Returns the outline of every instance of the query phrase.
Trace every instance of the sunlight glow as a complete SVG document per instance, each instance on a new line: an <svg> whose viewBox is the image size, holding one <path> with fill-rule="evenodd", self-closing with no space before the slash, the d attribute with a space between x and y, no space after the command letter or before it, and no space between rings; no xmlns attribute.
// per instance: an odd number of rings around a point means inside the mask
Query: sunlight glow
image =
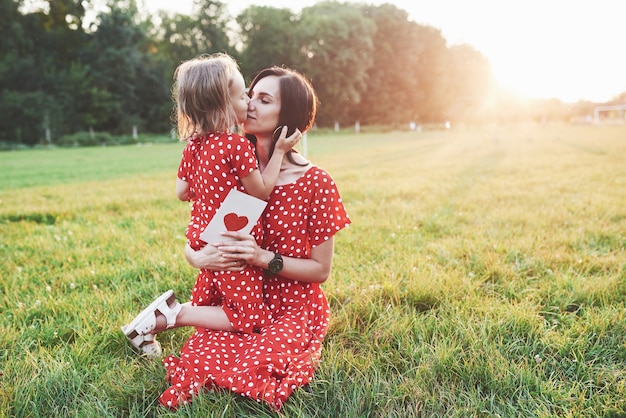
<svg viewBox="0 0 626 418"><path fill-rule="evenodd" d="M491 63L497 81L507 89L530 97L555 98L570 102L582 99L604 102L626 91L626 56L623 52L624 46L622 0L509 0L472 0L353 0L358 3L380 4L390 3L408 12L410 20L440 29L449 44L468 44L483 54ZM235 15L251 4L262 4L268 6L286 8L296 11L315 4L316 0L299 0L295 6L293 0L231 0L227 2L231 14ZM191 0L144 0L149 10L165 9L184 13L191 10Z"/></svg>
<svg viewBox="0 0 626 418"><path fill-rule="evenodd" d="M442 0L434 2L402 0L392 2L410 12L410 17L417 22L441 29L444 36L450 44L467 43L484 54L489 60L499 83L510 90L533 97L551 98L555 97L569 102L585 99L596 101L606 101L626 90L626 56L622 53L623 49L621 2L617 0L580 0L573 2L566 0L552 0L548 2L540 0L513 1L477 0L466 2L459 0Z"/></svg>

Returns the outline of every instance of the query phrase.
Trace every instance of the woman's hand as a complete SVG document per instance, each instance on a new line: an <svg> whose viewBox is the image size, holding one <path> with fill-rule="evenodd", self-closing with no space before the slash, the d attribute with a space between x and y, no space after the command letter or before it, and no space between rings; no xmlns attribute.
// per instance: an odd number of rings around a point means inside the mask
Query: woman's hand
<svg viewBox="0 0 626 418"><path fill-rule="evenodd" d="M220 270L235 271L241 271L246 267L246 262L240 258L226 257L220 252L216 246L208 244L200 250L195 251L187 244L185 248L185 256L190 265L195 268L222 271Z"/></svg>
<svg viewBox="0 0 626 418"><path fill-rule="evenodd" d="M332 266L334 247L334 240L333 237L311 249L310 258L296 258L283 255L283 269L280 273L281 277L308 283L323 283L329 277ZM268 264L274 257L274 252L261 249L252 235L235 232L226 232L221 235L233 238L236 241L225 241L215 245L218 253L225 259L237 263L243 260L246 264L256 266L264 269L268 269Z"/></svg>
<svg viewBox="0 0 626 418"><path fill-rule="evenodd" d="M275 255L271 252L263 249L258 246L255 239L252 235L238 232L225 232L221 235L230 237L235 239L235 241L225 241L215 245L222 257L228 260L242 260L247 264L263 268L267 268L269 262Z"/></svg>

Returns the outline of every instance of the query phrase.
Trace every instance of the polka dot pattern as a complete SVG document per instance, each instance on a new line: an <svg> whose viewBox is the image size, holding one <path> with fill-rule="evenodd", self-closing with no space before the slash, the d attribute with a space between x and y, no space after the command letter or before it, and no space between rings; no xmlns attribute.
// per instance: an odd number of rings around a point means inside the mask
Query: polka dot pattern
<svg viewBox="0 0 626 418"><path fill-rule="evenodd" d="M197 329L181 349L180 357L170 356L163 360L170 386L160 397L160 403L173 409L188 402L204 388L221 388L266 403L278 411L294 390L310 382L320 359L322 343L328 329L329 309L327 300L319 284L300 282L278 276L265 279L264 296L272 316L270 324L261 328L260 333L238 333ZM327 240L350 223L349 219L334 182L328 173L317 167L311 167L297 182L274 189L263 217L265 248L277 251L286 256L310 258L311 249Z"/></svg>
<svg viewBox="0 0 626 418"><path fill-rule="evenodd" d="M189 184L189 195L193 202L190 221L186 231L187 240L191 247L198 250L207 244L198 238L232 188L236 188L244 192L240 179L258 168L253 146L248 139L239 135L227 133L212 133L191 139L184 149L177 177ZM261 269L249 266L243 272L228 272L201 270L197 278L192 294L192 303L199 305L221 305L235 330L243 332L252 332L268 323L270 314L263 300L263 285L264 277ZM260 221L252 232L260 244L263 231Z"/></svg>
<svg viewBox="0 0 626 418"><path fill-rule="evenodd" d="M205 136L193 138L189 140L184 150L178 172L178 178L188 183L190 199L193 203L191 214L191 218L186 231L186 236L193 249L201 249L206 243L198 238L208 224L231 189L236 188L241 191L245 191L239 180L258 168L258 164L252 143L246 138L239 135L228 133L210 133Z"/></svg>

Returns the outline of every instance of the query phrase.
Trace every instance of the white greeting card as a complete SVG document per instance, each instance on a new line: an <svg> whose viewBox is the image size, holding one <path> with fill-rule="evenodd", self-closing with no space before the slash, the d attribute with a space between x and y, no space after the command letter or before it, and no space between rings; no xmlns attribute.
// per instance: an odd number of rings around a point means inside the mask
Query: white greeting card
<svg viewBox="0 0 626 418"><path fill-rule="evenodd" d="M210 244L215 244L221 242L232 240L232 238L222 236L221 233L227 231L236 231L246 233L250 233L268 203L259 199L235 189L232 189L220 206L213 218L200 236L202 240Z"/></svg>

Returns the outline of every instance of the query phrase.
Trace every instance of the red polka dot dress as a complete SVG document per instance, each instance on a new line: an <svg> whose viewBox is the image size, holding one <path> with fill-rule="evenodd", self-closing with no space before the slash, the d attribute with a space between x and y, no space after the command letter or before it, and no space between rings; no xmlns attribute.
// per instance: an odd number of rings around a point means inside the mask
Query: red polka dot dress
<svg viewBox="0 0 626 418"><path fill-rule="evenodd" d="M275 276L265 281L265 298L272 315L271 323L258 333L247 334L234 332L215 331L198 328L182 348L180 357L170 356L164 359L168 380L171 385L160 397L161 404L173 409L192 400L193 396L203 389L222 388L268 404L278 411L294 390L310 382L321 356L321 344L327 332L329 320L329 305L319 283L306 283ZM289 257L310 258L311 249L327 240L350 223L349 219L335 184L330 175L314 165L295 183L275 187L263 217L265 233L263 247Z"/></svg>
<svg viewBox="0 0 626 418"><path fill-rule="evenodd" d="M235 188L244 192L240 179L258 168L257 161L253 146L247 138L232 133L212 133L189 140L184 150L178 173L179 178L188 183L190 199L193 203L190 221L186 230L187 241L193 249L197 250L207 245L199 237L231 189ZM263 299L263 284L264 278L262 269L250 266L240 272L200 270L193 289L191 300L193 305L221 305L228 317L234 329L244 332L252 332L267 323L269 313ZM251 233L261 242L263 232L260 221Z"/></svg>

